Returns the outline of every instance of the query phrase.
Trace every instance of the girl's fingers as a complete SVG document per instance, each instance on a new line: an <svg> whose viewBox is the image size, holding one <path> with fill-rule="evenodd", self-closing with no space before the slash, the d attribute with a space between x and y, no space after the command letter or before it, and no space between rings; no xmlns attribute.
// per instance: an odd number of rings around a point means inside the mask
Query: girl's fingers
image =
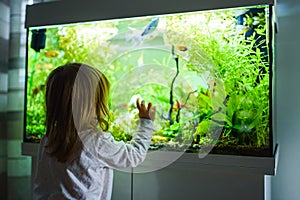
<svg viewBox="0 0 300 200"><path fill-rule="evenodd" d="M145 107L145 101L143 100L142 99L141 106Z"/></svg>
<svg viewBox="0 0 300 200"><path fill-rule="evenodd" d="M149 111L151 109L152 105L152 103L148 103L147 110Z"/></svg>
<svg viewBox="0 0 300 200"><path fill-rule="evenodd" d="M136 105L138 109L139 110L140 110L139 99L138 97L136 101Z"/></svg>
<svg viewBox="0 0 300 200"><path fill-rule="evenodd" d="M155 120L156 107L154 106L152 106L149 111L149 115L151 120Z"/></svg>

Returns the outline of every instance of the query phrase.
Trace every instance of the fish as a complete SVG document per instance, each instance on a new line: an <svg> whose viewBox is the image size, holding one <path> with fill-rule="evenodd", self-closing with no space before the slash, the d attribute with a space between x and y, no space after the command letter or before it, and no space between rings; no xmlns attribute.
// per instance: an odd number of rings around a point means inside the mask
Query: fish
<svg viewBox="0 0 300 200"><path fill-rule="evenodd" d="M41 91L43 91L41 92L45 91L45 85L43 84L38 86L32 90L32 94L33 96L36 95Z"/></svg>
<svg viewBox="0 0 300 200"><path fill-rule="evenodd" d="M44 53L46 57L51 58L53 58L59 56L60 53L58 51L54 50L50 50Z"/></svg>
<svg viewBox="0 0 300 200"><path fill-rule="evenodd" d="M174 105L173 106L172 110L175 111L177 111L181 109L183 105L180 103L182 102L176 101Z"/></svg>
<svg viewBox="0 0 300 200"><path fill-rule="evenodd" d="M188 50L189 49L185 46L181 45L174 47L174 45L172 45L172 50L171 48L172 55L174 59L177 59L178 57L175 53L175 48L180 51L184 52Z"/></svg>
<svg viewBox="0 0 300 200"><path fill-rule="evenodd" d="M158 142L167 142L167 137L157 135L153 135L152 137L152 141L157 143Z"/></svg>
<svg viewBox="0 0 300 200"><path fill-rule="evenodd" d="M144 28L145 29L139 30L135 28L128 27L129 31L130 29L132 33L127 35L126 37L126 41L130 41L132 42L134 46L140 45L143 41L151 39L152 35L151 35L157 27L158 26L159 18L157 18L153 20Z"/></svg>
<svg viewBox="0 0 300 200"><path fill-rule="evenodd" d="M185 46L176 46L176 49L180 51L184 51L183 52L188 50L189 49Z"/></svg>
<svg viewBox="0 0 300 200"><path fill-rule="evenodd" d="M144 66L144 62L143 59L144 52L142 52L140 56L137 61L138 61L138 67L140 67Z"/></svg>
<svg viewBox="0 0 300 200"><path fill-rule="evenodd" d="M147 25L144 30L141 34L142 38L143 37L152 33L157 27L159 22L159 18L156 18Z"/></svg>
<svg viewBox="0 0 300 200"><path fill-rule="evenodd" d="M200 92L201 94L206 96L210 98L211 96L209 89L205 90L207 91L201 90Z"/></svg>

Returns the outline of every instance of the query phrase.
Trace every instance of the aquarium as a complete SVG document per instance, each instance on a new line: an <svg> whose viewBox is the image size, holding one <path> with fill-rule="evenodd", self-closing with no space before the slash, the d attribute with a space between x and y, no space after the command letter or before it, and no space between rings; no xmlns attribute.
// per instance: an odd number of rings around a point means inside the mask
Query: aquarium
<svg viewBox="0 0 300 200"><path fill-rule="evenodd" d="M50 71L68 62L82 62L97 68L107 76L111 84L111 91L109 101L110 112L109 117L109 131L118 140L129 141L136 127L137 113L135 102L137 98L153 103L157 108L154 133L149 151L181 151L191 153L204 153L261 156L271 156L273 151L272 124L272 91L273 45L272 10L270 5L255 6L154 15L91 21L87 22L28 27L27 42L27 59L25 137L25 142L38 142L45 133L45 82Z"/></svg>

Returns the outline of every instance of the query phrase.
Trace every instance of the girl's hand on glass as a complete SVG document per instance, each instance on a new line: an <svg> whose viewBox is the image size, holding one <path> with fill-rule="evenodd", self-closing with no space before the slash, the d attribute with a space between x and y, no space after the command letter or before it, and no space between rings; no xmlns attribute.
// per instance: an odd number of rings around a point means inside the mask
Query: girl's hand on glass
<svg viewBox="0 0 300 200"><path fill-rule="evenodd" d="M153 103L148 103L147 107L145 106L145 102L143 101L141 101L141 104L139 99L137 99L136 104L137 107L139 111L139 118L143 118L153 120L155 119L156 107L151 104Z"/></svg>

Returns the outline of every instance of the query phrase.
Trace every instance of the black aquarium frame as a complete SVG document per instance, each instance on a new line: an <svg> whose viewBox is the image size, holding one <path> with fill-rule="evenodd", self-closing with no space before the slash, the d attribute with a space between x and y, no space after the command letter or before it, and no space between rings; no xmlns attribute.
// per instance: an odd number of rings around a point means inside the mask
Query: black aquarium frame
<svg viewBox="0 0 300 200"><path fill-rule="evenodd" d="M28 49L28 42L29 28L33 27L38 28L48 27L54 25L59 25L106 20L147 16L171 14L199 11L236 8L239 7L248 7L262 5L269 5L269 42L268 46L269 54L269 74L270 78L269 89L269 103L270 107L269 122L270 133L269 137L270 157L274 156L277 147L276 140L273 128L274 122L274 98L273 90L274 86L273 77L274 63L274 48L275 34L277 31L277 23L275 10L276 0L248 0L247 2L239 0L211 0L207 1L191 0L188 3L181 0L154 0L150 1L132 0L111 0L107 1L101 0L67 0L63 1L44 2L26 6L26 12L25 27L27 30L26 45ZM24 113L23 142L32 143L26 136L27 94L28 64L28 52L26 51L25 96Z"/></svg>

